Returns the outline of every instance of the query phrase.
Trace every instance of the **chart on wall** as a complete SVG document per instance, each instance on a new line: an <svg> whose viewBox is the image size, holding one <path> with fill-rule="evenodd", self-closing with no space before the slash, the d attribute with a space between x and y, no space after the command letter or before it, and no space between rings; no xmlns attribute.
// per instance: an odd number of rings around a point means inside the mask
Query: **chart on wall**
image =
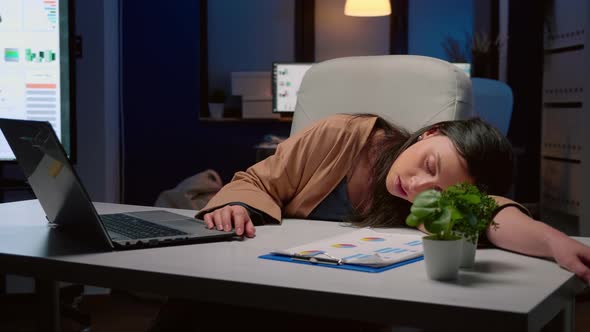
<svg viewBox="0 0 590 332"><path fill-rule="evenodd" d="M64 87L61 80L68 79L64 75L60 59L60 0L0 0L0 117L46 121L50 122L57 133L61 133L62 119L62 106L61 91ZM4 141L4 137L0 135L0 159L11 159L12 153Z"/></svg>

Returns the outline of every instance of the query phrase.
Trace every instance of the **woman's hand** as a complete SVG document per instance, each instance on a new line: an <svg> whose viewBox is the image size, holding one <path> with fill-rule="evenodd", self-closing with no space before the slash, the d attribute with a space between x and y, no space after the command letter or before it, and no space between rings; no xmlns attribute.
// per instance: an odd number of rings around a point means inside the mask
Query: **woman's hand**
<svg viewBox="0 0 590 332"><path fill-rule="evenodd" d="M586 284L590 284L590 247L587 246L577 241L566 236L561 236L551 242L550 244L554 259L560 266L574 273L583 280Z"/></svg>
<svg viewBox="0 0 590 332"><path fill-rule="evenodd" d="M253 223L246 208L239 205L227 205L204 215L203 218L208 229L214 228L228 232L235 228L235 233L239 236L244 235L248 237L254 237L255 233L255 228Z"/></svg>

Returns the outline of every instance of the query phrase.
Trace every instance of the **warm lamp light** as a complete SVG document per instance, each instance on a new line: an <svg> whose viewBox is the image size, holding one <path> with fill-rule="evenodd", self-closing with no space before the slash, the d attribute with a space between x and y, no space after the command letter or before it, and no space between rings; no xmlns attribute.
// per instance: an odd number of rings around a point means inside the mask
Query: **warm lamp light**
<svg viewBox="0 0 590 332"><path fill-rule="evenodd" d="M344 13L348 16L356 16L367 17L382 16L391 15L391 6L389 0L346 0Z"/></svg>

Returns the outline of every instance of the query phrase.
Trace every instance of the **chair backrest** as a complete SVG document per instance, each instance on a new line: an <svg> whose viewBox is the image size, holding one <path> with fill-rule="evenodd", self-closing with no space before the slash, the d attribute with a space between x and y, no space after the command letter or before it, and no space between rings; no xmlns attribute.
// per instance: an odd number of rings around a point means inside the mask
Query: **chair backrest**
<svg viewBox="0 0 590 332"><path fill-rule="evenodd" d="M472 78L473 104L474 115L478 116L494 126L502 132L506 136L509 128L513 106L513 96L512 89L504 82L496 80L484 78Z"/></svg>
<svg viewBox="0 0 590 332"><path fill-rule="evenodd" d="M385 55L338 58L314 64L305 74L298 92L296 108L291 129L292 134L313 122L332 114L341 113L370 113L377 114L394 123L410 131L414 131L426 125L444 120L463 119L472 117L472 104L471 81L465 72L454 65L442 60L424 56L406 55Z"/></svg>

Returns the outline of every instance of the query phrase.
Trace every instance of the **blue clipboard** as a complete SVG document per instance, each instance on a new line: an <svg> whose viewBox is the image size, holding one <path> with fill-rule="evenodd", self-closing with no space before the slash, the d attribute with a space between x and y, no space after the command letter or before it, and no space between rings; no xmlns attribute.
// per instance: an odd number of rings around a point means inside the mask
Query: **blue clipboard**
<svg viewBox="0 0 590 332"><path fill-rule="evenodd" d="M358 265L348 264L338 264L330 263L312 262L308 261L299 259L295 259L292 257L284 255L272 254L266 254L258 257L264 259L302 264L342 269L364 272L377 273L385 271L405 265L423 260L424 256L417 257L393 264L381 267L375 267Z"/></svg>

